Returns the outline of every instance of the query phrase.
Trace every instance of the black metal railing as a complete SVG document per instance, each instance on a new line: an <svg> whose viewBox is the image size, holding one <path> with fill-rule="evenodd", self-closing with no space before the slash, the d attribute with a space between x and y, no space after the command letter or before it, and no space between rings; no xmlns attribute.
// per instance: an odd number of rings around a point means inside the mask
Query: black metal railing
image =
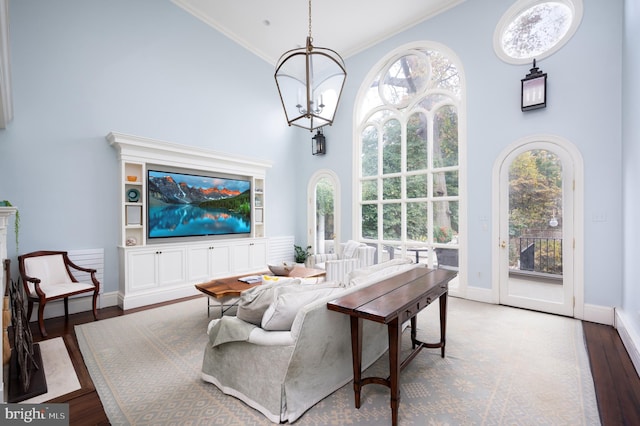
<svg viewBox="0 0 640 426"><path fill-rule="evenodd" d="M559 275L562 275L562 246L563 242L561 238L519 237L519 269L522 271L529 271Z"/></svg>

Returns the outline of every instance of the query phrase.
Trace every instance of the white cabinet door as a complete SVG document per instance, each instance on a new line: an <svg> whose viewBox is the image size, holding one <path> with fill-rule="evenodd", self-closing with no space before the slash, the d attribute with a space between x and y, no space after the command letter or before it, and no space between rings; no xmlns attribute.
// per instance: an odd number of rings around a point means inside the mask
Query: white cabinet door
<svg viewBox="0 0 640 426"><path fill-rule="evenodd" d="M233 271L241 273L250 270L250 246L248 242L244 243L245 242L234 244L232 247Z"/></svg>
<svg viewBox="0 0 640 426"><path fill-rule="evenodd" d="M258 271L266 268L267 247L266 240L250 240L250 241L238 243L232 246L233 266L234 272Z"/></svg>
<svg viewBox="0 0 640 426"><path fill-rule="evenodd" d="M207 282L213 278L223 276L228 276L231 272L231 266L230 262L231 254L231 250L229 244L221 244L216 243L202 246L195 246L188 249L188 276L191 283Z"/></svg>
<svg viewBox="0 0 640 426"><path fill-rule="evenodd" d="M250 261L251 263L250 268L253 270L262 269L266 269L267 260L267 245L266 240L258 240L251 243L250 248Z"/></svg>
<svg viewBox="0 0 640 426"><path fill-rule="evenodd" d="M209 251L210 257L210 274L214 277L218 277L228 275L231 273L231 249L229 245L216 244L216 245L211 246L211 250Z"/></svg>
<svg viewBox="0 0 640 426"><path fill-rule="evenodd" d="M127 264L126 273L128 278L126 288L126 293L155 287L157 282L157 276L156 259L157 255L156 250L147 250L137 251L129 251L126 256L127 260Z"/></svg>
<svg viewBox="0 0 640 426"><path fill-rule="evenodd" d="M185 263L185 249L181 248L163 248L161 249L139 250L132 250L127 252L127 273L128 277L127 288L127 292L133 292L162 286L180 284L186 282Z"/></svg>
<svg viewBox="0 0 640 426"><path fill-rule="evenodd" d="M209 281L210 277L210 256L211 248L210 244L205 246L197 246L189 248L188 255L188 271L189 281L193 283L200 283Z"/></svg>
<svg viewBox="0 0 640 426"><path fill-rule="evenodd" d="M158 274L158 286L167 286L184 284L186 280L186 251L182 248L164 248L159 251L157 256Z"/></svg>

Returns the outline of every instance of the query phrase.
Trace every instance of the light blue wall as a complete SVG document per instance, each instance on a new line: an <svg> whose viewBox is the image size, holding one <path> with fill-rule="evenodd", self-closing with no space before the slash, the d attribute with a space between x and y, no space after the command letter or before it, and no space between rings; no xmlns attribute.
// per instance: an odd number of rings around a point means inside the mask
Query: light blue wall
<svg viewBox="0 0 640 426"><path fill-rule="evenodd" d="M640 259L640 224L638 220L638 213L640 209L640 194L638 190L640 183L640 120L638 120L638 111L640 111L640 84L637 77L640 66L640 53L637 45L640 40L640 0L626 0L624 5L625 11L625 28L623 40L623 85L625 89L623 93L623 136L622 162L623 178L624 246L623 275L623 302L620 314L624 315L626 324L635 334L636 338L640 337L640 280L638 276L638 259Z"/></svg>
<svg viewBox="0 0 640 426"><path fill-rule="evenodd" d="M491 177L494 162L504 148L521 138L535 134L547 133L561 136L576 145L583 156L585 171L584 239L585 245L585 303L606 306L620 306L622 301L621 270L622 249L621 134L621 83L622 1L585 0L582 24L573 38L559 52L537 63L548 76L548 105L546 109L525 113L520 112L520 81L528 72L531 65L516 66L505 63L493 51L493 31L504 12L513 4L513 0L468 0L462 4L422 24L418 25L347 60L347 84L334 126L327 130L328 155L321 159L302 157L305 162L304 177L310 176L319 167L330 167L337 171L343 185L343 235L351 237L352 161L352 123L355 98L360 84L377 61L401 45L415 41L426 40L444 44L457 54L463 65L467 83L468 165L468 254L469 286L491 289L491 229L483 230L483 219L492 218L491 201L492 192ZM301 179L297 189L303 192L306 179ZM593 216L605 216L607 221L595 222ZM304 224L299 223L298 234L304 231Z"/></svg>
<svg viewBox="0 0 640 426"><path fill-rule="evenodd" d="M297 242L305 242L306 187L309 176L322 167L338 172L342 185L342 238L352 236L352 123L355 98L361 82L380 58L405 43L428 39L446 45L460 57L467 80L468 156L469 286L491 288L491 230L482 230L481 218L491 218L491 172L495 159L508 144L531 134L552 133L572 141L583 154L585 170L585 302L594 305L618 306L622 305L622 124L622 1L584 0L584 19L576 35L562 50L538 64L549 76L548 108L524 114L519 110L519 82L531 66L507 65L494 54L492 44L493 29L513 0L472 0L347 59L348 80L334 126L327 128L328 154L323 157L310 155L310 131L286 127L273 80L273 68L166 0L58 0L18 0L10 3L12 65L15 119L0 135L0 199L9 199L20 208L22 219L21 252L45 248L74 249L104 247L107 255L106 291L117 289L118 193L116 154L103 138L110 130L272 160L275 166L268 172L268 236L295 234ZM627 149L633 151L628 140L637 139L638 127L626 125ZM628 268L625 299L633 294L631 264ZM628 218L639 202L626 206ZM607 221L597 222L592 218L605 215ZM16 253L10 241L9 256ZM627 179L636 171L628 167Z"/></svg>
<svg viewBox="0 0 640 426"><path fill-rule="evenodd" d="M105 248L105 292L117 290L117 246L119 239L119 169L116 152L104 139L110 130L274 161L267 177L269 186L267 217L279 219L269 221L268 235L292 235L297 212L290 208L294 185L291 172L296 154L292 147L293 139L284 119L273 76L273 67L166 0L21 0L10 2L10 35L15 119L0 134L0 199L8 199L19 208L21 218L20 253L43 249L64 249ZM10 237L8 253L16 269L15 245Z"/></svg>

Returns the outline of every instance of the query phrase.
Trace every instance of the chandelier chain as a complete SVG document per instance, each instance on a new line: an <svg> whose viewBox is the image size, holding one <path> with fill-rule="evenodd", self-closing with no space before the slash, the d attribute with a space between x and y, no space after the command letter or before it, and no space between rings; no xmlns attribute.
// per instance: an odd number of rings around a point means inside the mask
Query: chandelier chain
<svg viewBox="0 0 640 426"><path fill-rule="evenodd" d="M309 37L312 41L312 2L313 1L309 0L308 4L309 4L308 10L309 16Z"/></svg>

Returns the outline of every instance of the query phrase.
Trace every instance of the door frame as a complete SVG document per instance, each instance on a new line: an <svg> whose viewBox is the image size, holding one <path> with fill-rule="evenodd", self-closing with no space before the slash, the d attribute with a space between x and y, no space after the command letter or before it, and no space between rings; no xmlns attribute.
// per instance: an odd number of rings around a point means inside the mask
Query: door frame
<svg viewBox="0 0 640 426"><path fill-rule="evenodd" d="M338 245L341 240L341 194L340 181L338 176L333 170L327 169L319 169L310 178L307 187L307 245L311 245L317 254L317 247L315 247L316 217L316 185L323 179L327 179L333 184L334 188L334 246L337 250Z"/></svg>
<svg viewBox="0 0 640 426"><path fill-rule="evenodd" d="M538 134L521 138L509 145L499 154L494 163L492 175L492 293L493 303L500 304L500 291L501 267L500 263L501 249L500 221L503 216L500 212L500 173L506 159L515 151L527 145L532 145L541 142L557 146L568 153L573 163L574 175L573 212L573 231L575 246L573 254L574 258L573 284L574 300L574 318L583 319L584 315L584 167L582 155L575 145L560 136L549 134Z"/></svg>

